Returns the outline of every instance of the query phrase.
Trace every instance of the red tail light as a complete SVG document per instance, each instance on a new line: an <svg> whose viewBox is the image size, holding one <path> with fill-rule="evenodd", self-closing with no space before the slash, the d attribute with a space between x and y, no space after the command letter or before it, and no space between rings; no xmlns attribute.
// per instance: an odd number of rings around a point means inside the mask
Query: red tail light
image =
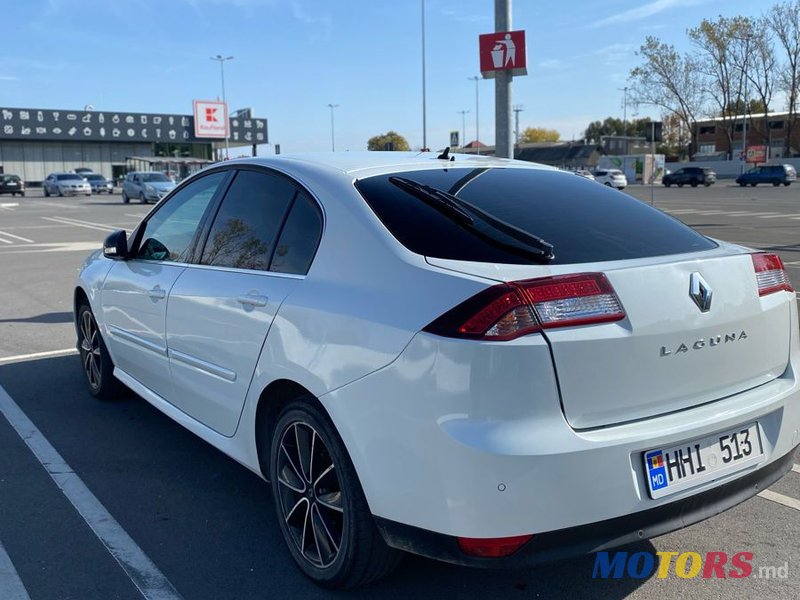
<svg viewBox="0 0 800 600"><path fill-rule="evenodd" d="M457 538L460 549L464 553L473 556L487 558L493 558L509 556L515 552L523 545L531 539L534 535L522 535L518 536L499 538L465 538L461 537Z"/></svg>
<svg viewBox="0 0 800 600"><path fill-rule="evenodd" d="M523 335L549 328L618 321L625 317L624 310L607 278L601 273L587 273L575 275L548 277L496 285L470 298L431 323L424 330L441 336L500 341L510 340Z"/></svg>
<svg viewBox="0 0 800 600"><path fill-rule="evenodd" d="M792 292L793 290L781 259L778 255L766 253L756 253L751 255L755 271L758 288L760 297L766 295L779 291L785 291Z"/></svg>

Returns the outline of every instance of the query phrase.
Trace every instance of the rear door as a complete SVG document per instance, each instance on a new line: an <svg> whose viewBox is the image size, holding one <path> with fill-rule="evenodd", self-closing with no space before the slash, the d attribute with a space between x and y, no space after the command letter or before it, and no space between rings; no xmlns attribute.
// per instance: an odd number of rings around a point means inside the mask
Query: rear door
<svg viewBox="0 0 800 600"><path fill-rule="evenodd" d="M174 402L182 410L222 435L232 436L235 432L260 352L277 311L284 299L302 280L314 255L321 234L322 218L316 203L289 178L267 170L240 170L236 175L211 226L199 264L188 267L180 276L171 291L167 313L167 341L175 391Z"/></svg>

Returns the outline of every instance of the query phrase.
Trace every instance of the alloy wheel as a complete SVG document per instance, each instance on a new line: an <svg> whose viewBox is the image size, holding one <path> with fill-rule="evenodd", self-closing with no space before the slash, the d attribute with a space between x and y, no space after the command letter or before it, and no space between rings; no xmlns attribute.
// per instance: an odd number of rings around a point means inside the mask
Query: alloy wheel
<svg viewBox="0 0 800 600"><path fill-rule="evenodd" d="M100 338L96 323L90 311L86 310L82 313L80 326L81 332L81 341L80 345L84 370L90 386L94 389L98 389L101 385L102 381Z"/></svg>
<svg viewBox="0 0 800 600"><path fill-rule="evenodd" d="M344 523L343 495L335 464L321 436L312 426L305 422L295 421L286 427L281 438L278 452L276 469L280 512L287 526L291 539L300 555L313 566L323 569L334 563L342 547Z"/></svg>

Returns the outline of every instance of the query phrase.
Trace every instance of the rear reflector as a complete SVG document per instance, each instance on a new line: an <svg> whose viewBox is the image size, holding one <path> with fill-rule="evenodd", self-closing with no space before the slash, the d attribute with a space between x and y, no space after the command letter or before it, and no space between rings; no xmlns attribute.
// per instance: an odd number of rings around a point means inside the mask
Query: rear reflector
<svg viewBox="0 0 800 600"><path fill-rule="evenodd" d="M585 274L548 277L496 285L481 292L452 309L427 326L424 330L430 333L450 337L504 341L548 328L583 325L597 323L618 321L625 317L624 311L610 283L603 273L583 273Z"/></svg>
<svg viewBox="0 0 800 600"><path fill-rule="evenodd" d="M533 534L500 538L465 538L461 537L457 538L460 549L465 554L476 557L491 558L504 557L512 554L533 537Z"/></svg>
<svg viewBox="0 0 800 600"><path fill-rule="evenodd" d="M778 255L765 253L756 253L751 255L755 271L759 294L761 296L780 291L785 291L792 292L793 290L781 259Z"/></svg>

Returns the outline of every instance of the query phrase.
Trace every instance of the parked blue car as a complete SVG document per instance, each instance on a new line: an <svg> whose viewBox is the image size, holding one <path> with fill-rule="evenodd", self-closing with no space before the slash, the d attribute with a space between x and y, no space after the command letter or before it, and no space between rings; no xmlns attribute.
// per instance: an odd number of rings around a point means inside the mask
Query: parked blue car
<svg viewBox="0 0 800 600"><path fill-rule="evenodd" d="M790 165L764 165L755 167L737 177L736 182L743 187L747 185L755 186L760 183L770 183L776 187L782 184L788 186L797 179L796 169Z"/></svg>

